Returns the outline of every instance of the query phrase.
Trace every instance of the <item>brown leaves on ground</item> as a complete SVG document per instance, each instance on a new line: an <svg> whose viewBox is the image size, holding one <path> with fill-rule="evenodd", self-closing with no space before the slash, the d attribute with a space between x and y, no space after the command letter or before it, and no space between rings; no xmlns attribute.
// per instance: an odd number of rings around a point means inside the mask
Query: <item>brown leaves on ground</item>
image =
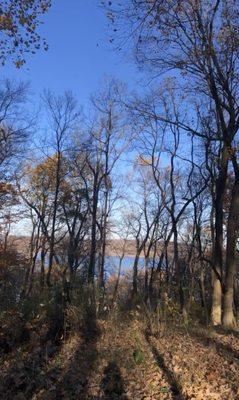
<svg viewBox="0 0 239 400"><path fill-rule="evenodd" d="M234 400L239 399L239 337L234 333L210 331L196 327L189 330L181 327L169 327L164 330L164 334L159 338L147 333L143 324L134 320L120 321L97 321L98 333L93 336L82 334L72 336L67 340L62 342L61 346L55 346L51 343L37 345L35 336L33 347L33 337L29 343L19 348L13 353L2 355L2 366L0 378L0 398L4 400L21 399L41 400L68 399L98 399L173 400L205 400Z"/></svg>

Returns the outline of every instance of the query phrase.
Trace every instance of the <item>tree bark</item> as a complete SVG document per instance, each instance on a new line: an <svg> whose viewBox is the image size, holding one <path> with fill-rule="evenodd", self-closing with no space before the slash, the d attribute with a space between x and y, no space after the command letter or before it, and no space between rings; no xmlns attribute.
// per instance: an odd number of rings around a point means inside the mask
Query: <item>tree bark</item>
<svg viewBox="0 0 239 400"><path fill-rule="evenodd" d="M221 325L222 321L222 286L219 277L222 278L223 260L223 196L226 188L226 184L228 172L228 150L226 145L224 145L222 150L220 167L219 174L216 184L216 194L214 202L215 214L215 239L213 251L213 255L214 271L212 271L212 287L213 285L212 301L211 318L213 326Z"/></svg>
<svg viewBox="0 0 239 400"><path fill-rule="evenodd" d="M206 326L207 324L208 326L209 320L207 305L206 299L205 282L205 278L203 268L203 264L201 261L201 269L199 279L199 284L201 296L202 306L204 310Z"/></svg>
<svg viewBox="0 0 239 400"><path fill-rule="evenodd" d="M186 317L187 313L185 304L184 291L183 293L182 271L180 262L179 258L178 243L178 234L176 222L175 224L173 220L173 224L174 246L174 263L178 286L178 291L179 299L180 309L183 316Z"/></svg>
<svg viewBox="0 0 239 400"><path fill-rule="evenodd" d="M138 292L138 268L139 256L139 252L137 251L134 262L133 269L133 284L132 297L133 302Z"/></svg>
<svg viewBox="0 0 239 400"><path fill-rule="evenodd" d="M93 284L94 280L95 272L96 250L96 246L97 216L98 196L98 187L97 189L98 181L98 176L95 176L94 179L93 197L92 202L92 214L91 235L91 241L90 256L88 274L88 282L89 284Z"/></svg>
<svg viewBox="0 0 239 400"><path fill-rule="evenodd" d="M51 273L53 265L54 254L55 242L55 234L57 218L58 203L58 199L59 195L61 178L60 174L61 164L61 152L58 148L57 155L56 172L56 176L55 189L53 204L53 208L52 225L50 238L49 247L49 259L47 276L46 280L48 288L49 287L51 286ZM59 143L58 146L59 148Z"/></svg>
<svg viewBox="0 0 239 400"><path fill-rule="evenodd" d="M233 189L228 219L227 236L226 264L225 291L223 301L223 326L227 328L232 328L236 326L236 319L234 313L234 281L236 270L236 248L239 231L239 180L236 181Z"/></svg>
<svg viewBox="0 0 239 400"><path fill-rule="evenodd" d="M213 288L212 299L211 318L212 323L214 326L221 325L222 317L222 288L220 280L218 278L213 270L212 271L212 284Z"/></svg>

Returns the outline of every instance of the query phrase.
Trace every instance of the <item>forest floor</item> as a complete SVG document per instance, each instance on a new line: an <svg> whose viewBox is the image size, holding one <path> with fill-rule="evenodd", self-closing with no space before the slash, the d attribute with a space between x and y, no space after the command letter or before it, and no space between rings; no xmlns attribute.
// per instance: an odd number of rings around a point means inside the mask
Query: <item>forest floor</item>
<svg viewBox="0 0 239 400"><path fill-rule="evenodd" d="M39 336L33 331L28 342L3 355L1 360L0 383L0 400L53 400L64 399L68 400L105 399L151 400L164 399L184 400L188 399L203 400L212 400L216 399L227 400L239 400L239 334L235 332L228 333L201 328L195 325L190 328L179 326L164 327L157 335L153 335L148 332L145 324L136 319L130 318L120 322L112 319L97 322L97 328L90 335L76 334L63 341L57 347L51 344L39 345Z"/></svg>

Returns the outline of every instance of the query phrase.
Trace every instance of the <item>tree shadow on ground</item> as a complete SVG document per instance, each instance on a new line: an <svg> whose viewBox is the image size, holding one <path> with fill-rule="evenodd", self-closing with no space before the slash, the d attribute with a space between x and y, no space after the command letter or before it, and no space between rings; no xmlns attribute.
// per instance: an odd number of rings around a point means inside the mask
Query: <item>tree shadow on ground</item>
<svg viewBox="0 0 239 400"><path fill-rule="evenodd" d="M45 353L45 347L39 346L39 351L42 355L42 359L37 359L35 350L31 353L26 354L26 370L22 371L18 379L19 383L9 391L9 396L5 393L2 395L0 384L0 392L4 400L10 400L15 399L20 390L26 400L30 400L35 397L38 400L55 400L64 399L69 400L82 399L82 400L91 398L88 393L91 388L91 375L94 369L98 354L96 345L100 334L100 330L96 322L95 311L90 307L85 311L82 325L79 330L76 346L70 348L64 361L62 354L57 354L61 350L61 346L57 347L55 345L56 350L46 360ZM9 379L16 373L12 368L9 372ZM51 352L54 348L52 346L49 349ZM62 346L64 349L64 342L62 341Z"/></svg>
<svg viewBox="0 0 239 400"><path fill-rule="evenodd" d="M216 338L215 337L211 337L205 332L201 330L197 331L193 329L187 329L186 333L206 347L214 347L219 355L226 357L225 356L232 358L238 362L239 364L239 351L235 349L233 349L231 345L222 343ZM179 328L184 334L186 330Z"/></svg>
<svg viewBox="0 0 239 400"><path fill-rule="evenodd" d="M217 326L213 327L213 330L217 333L221 335L227 336L230 335L234 336L237 339L239 339L239 330L231 329L226 329L221 326Z"/></svg>
<svg viewBox="0 0 239 400"><path fill-rule="evenodd" d="M24 393L25 399L31 399L35 391L40 386L45 384L44 374L39 373L39 371L44 371L46 367L47 362L57 356L61 349L62 342L59 339L57 332L61 337L62 331L61 326L54 320L48 327L42 336L32 331L32 336L15 348L15 353L9 360L7 359L5 363L5 367L0 375L0 398L6 400L11 400L16 397L19 392Z"/></svg>
<svg viewBox="0 0 239 400"><path fill-rule="evenodd" d="M60 349L53 346L45 346L32 351L32 353L26 353L23 355L16 353L16 358L12 361L7 370L1 373L0 384L0 398L6 400L11 400L16 398L17 394L23 393L26 399L32 399L33 394L39 385L44 385L45 381L42 376L40 376L39 371L44 370L46 363L46 357L50 358L54 355L55 357Z"/></svg>
<svg viewBox="0 0 239 400"><path fill-rule="evenodd" d="M125 394L123 381L121 375L119 368L115 362L110 362L105 368L103 373L103 377L101 383L101 388L104 394L101 398L101 400L112 399L117 399L122 398L123 394L124 395L124 399L128 399L127 398Z"/></svg>
<svg viewBox="0 0 239 400"><path fill-rule="evenodd" d="M145 335L146 340L150 347L150 349L157 364L160 369L162 370L170 388L170 390L172 394L172 398L175 400L188 400L187 396L183 395L182 391L182 387L180 383L175 375L166 365L163 357L158 350L152 343L150 339L150 335L148 331L147 332L146 330Z"/></svg>
<svg viewBox="0 0 239 400"><path fill-rule="evenodd" d="M82 341L76 349L74 355L71 360L68 369L58 382L55 394L55 399L65 399L70 400L79 399L84 400L93 398L90 393L92 388L91 381L91 375L95 368L96 362L98 358L97 342L100 335L100 330L96 323L95 312L90 311L88 310L85 315L84 322L84 326L81 331Z"/></svg>

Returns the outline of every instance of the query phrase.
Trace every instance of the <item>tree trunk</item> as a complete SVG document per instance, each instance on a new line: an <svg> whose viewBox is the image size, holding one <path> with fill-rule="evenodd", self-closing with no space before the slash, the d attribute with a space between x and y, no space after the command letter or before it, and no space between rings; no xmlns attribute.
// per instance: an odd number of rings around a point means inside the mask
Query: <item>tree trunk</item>
<svg viewBox="0 0 239 400"><path fill-rule="evenodd" d="M145 274L144 285L145 299L145 303L148 304L149 302L149 260L150 262L149 257L147 254L145 257Z"/></svg>
<svg viewBox="0 0 239 400"><path fill-rule="evenodd" d="M234 283L234 303L235 307L236 319L237 325L239 325L239 281L237 278Z"/></svg>
<svg viewBox="0 0 239 400"><path fill-rule="evenodd" d="M216 193L214 201L215 215L215 240L213 248L213 255L214 271L212 271L212 282L213 288L212 301L211 318L213 326L221 325L222 319L222 288L219 276L222 277L223 255L223 196L225 191L227 178L228 164L228 150L225 144L222 150L219 174L216 184Z"/></svg>
<svg viewBox="0 0 239 400"><path fill-rule="evenodd" d="M102 247L101 258L100 262L99 279L99 287L100 289L104 289L104 275L105 263L106 243L107 230L108 216L108 199L109 201L108 194L109 196L108 189L105 193L104 211L102 227L102 244L101 242Z"/></svg>
<svg viewBox="0 0 239 400"><path fill-rule="evenodd" d="M174 260L175 272L177 279L178 287L178 291L180 307L181 312L184 317L186 317L187 313L185 305L185 301L183 289L182 278L182 271L180 262L179 258L178 245L178 235L176 223L173 221L174 246Z"/></svg>
<svg viewBox="0 0 239 400"><path fill-rule="evenodd" d="M94 280L95 272L96 250L96 240L97 216L98 196L98 191L97 187L98 181L98 177L94 177L95 182L94 183L93 196L92 203L93 201L92 208L92 214L91 235L91 241L90 256L88 274L88 282L89 284L93 284Z"/></svg>
<svg viewBox="0 0 239 400"><path fill-rule="evenodd" d="M123 255L120 257L118 271L116 283L114 289L112 300L112 306L114 307L116 304L117 299L118 295L118 291L120 279L122 264L124 257L124 253L123 251Z"/></svg>
<svg viewBox="0 0 239 400"><path fill-rule="evenodd" d="M233 189L228 219L227 236L226 264L225 292L223 300L223 326L227 328L232 328L236 326L236 321L234 313L234 281L236 270L236 248L239 231L239 179L235 184Z"/></svg>
<svg viewBox="0 0 239 400"><path fill-rule="evenodd" d="M139 252L137 251L134 262L133 269L133 282L132 297L132 301L134 301L138 292L138 268L139 256Z"/></svg>
<svg viewBox="0 0 239 400"><path fill-rule="evenodd" d="M213 288L212 299L211 318L212 323L214 326L221 325L222 315L222 288L220 280L218 278L213 270L212 271L212 284Z"/></svg>
<svg viewBox="0 0 239 400"><path fill-rule="evenodd" d="M201 263L201 269L200 273L199 282L201 297L202 306L204 310L205 320L207 326L209 322L209 320L207 305L206 299L205 286L205 278L203 268L203 263Z"/></svg>
<svg viewBox="0 0 239 400"><path fill-rule="evenodd" d="M47 276L46 283L47 281L47 286L50 287L51 285L51 273L53 265L54 254L55 242L55 235L56 225L57 215L58 203L58 199L60 188L60 183L61 179L60 175L61 163L61 153L59 149L57 151L56 178L55 185L55 190L53 203L53 207L52 226L50 239L49 248L49 260Z"/></svg>
<svg viewBox="0 0 239 400"><path fill-rule="evenodd" d="M44 287L45 283L45 258L46 252L45 247L45 243L44 240L42 244L41 255L41 267L40 280L40 284L42 288Z"/></svg>
<svg viewBox="0 0 239 400"><path fill-rule="evenodd" d="M74 271L75 257L75 248L74 239L71 237L69 241L68 252L68 265L70 273L71 277L72 276Z"/></svg>

